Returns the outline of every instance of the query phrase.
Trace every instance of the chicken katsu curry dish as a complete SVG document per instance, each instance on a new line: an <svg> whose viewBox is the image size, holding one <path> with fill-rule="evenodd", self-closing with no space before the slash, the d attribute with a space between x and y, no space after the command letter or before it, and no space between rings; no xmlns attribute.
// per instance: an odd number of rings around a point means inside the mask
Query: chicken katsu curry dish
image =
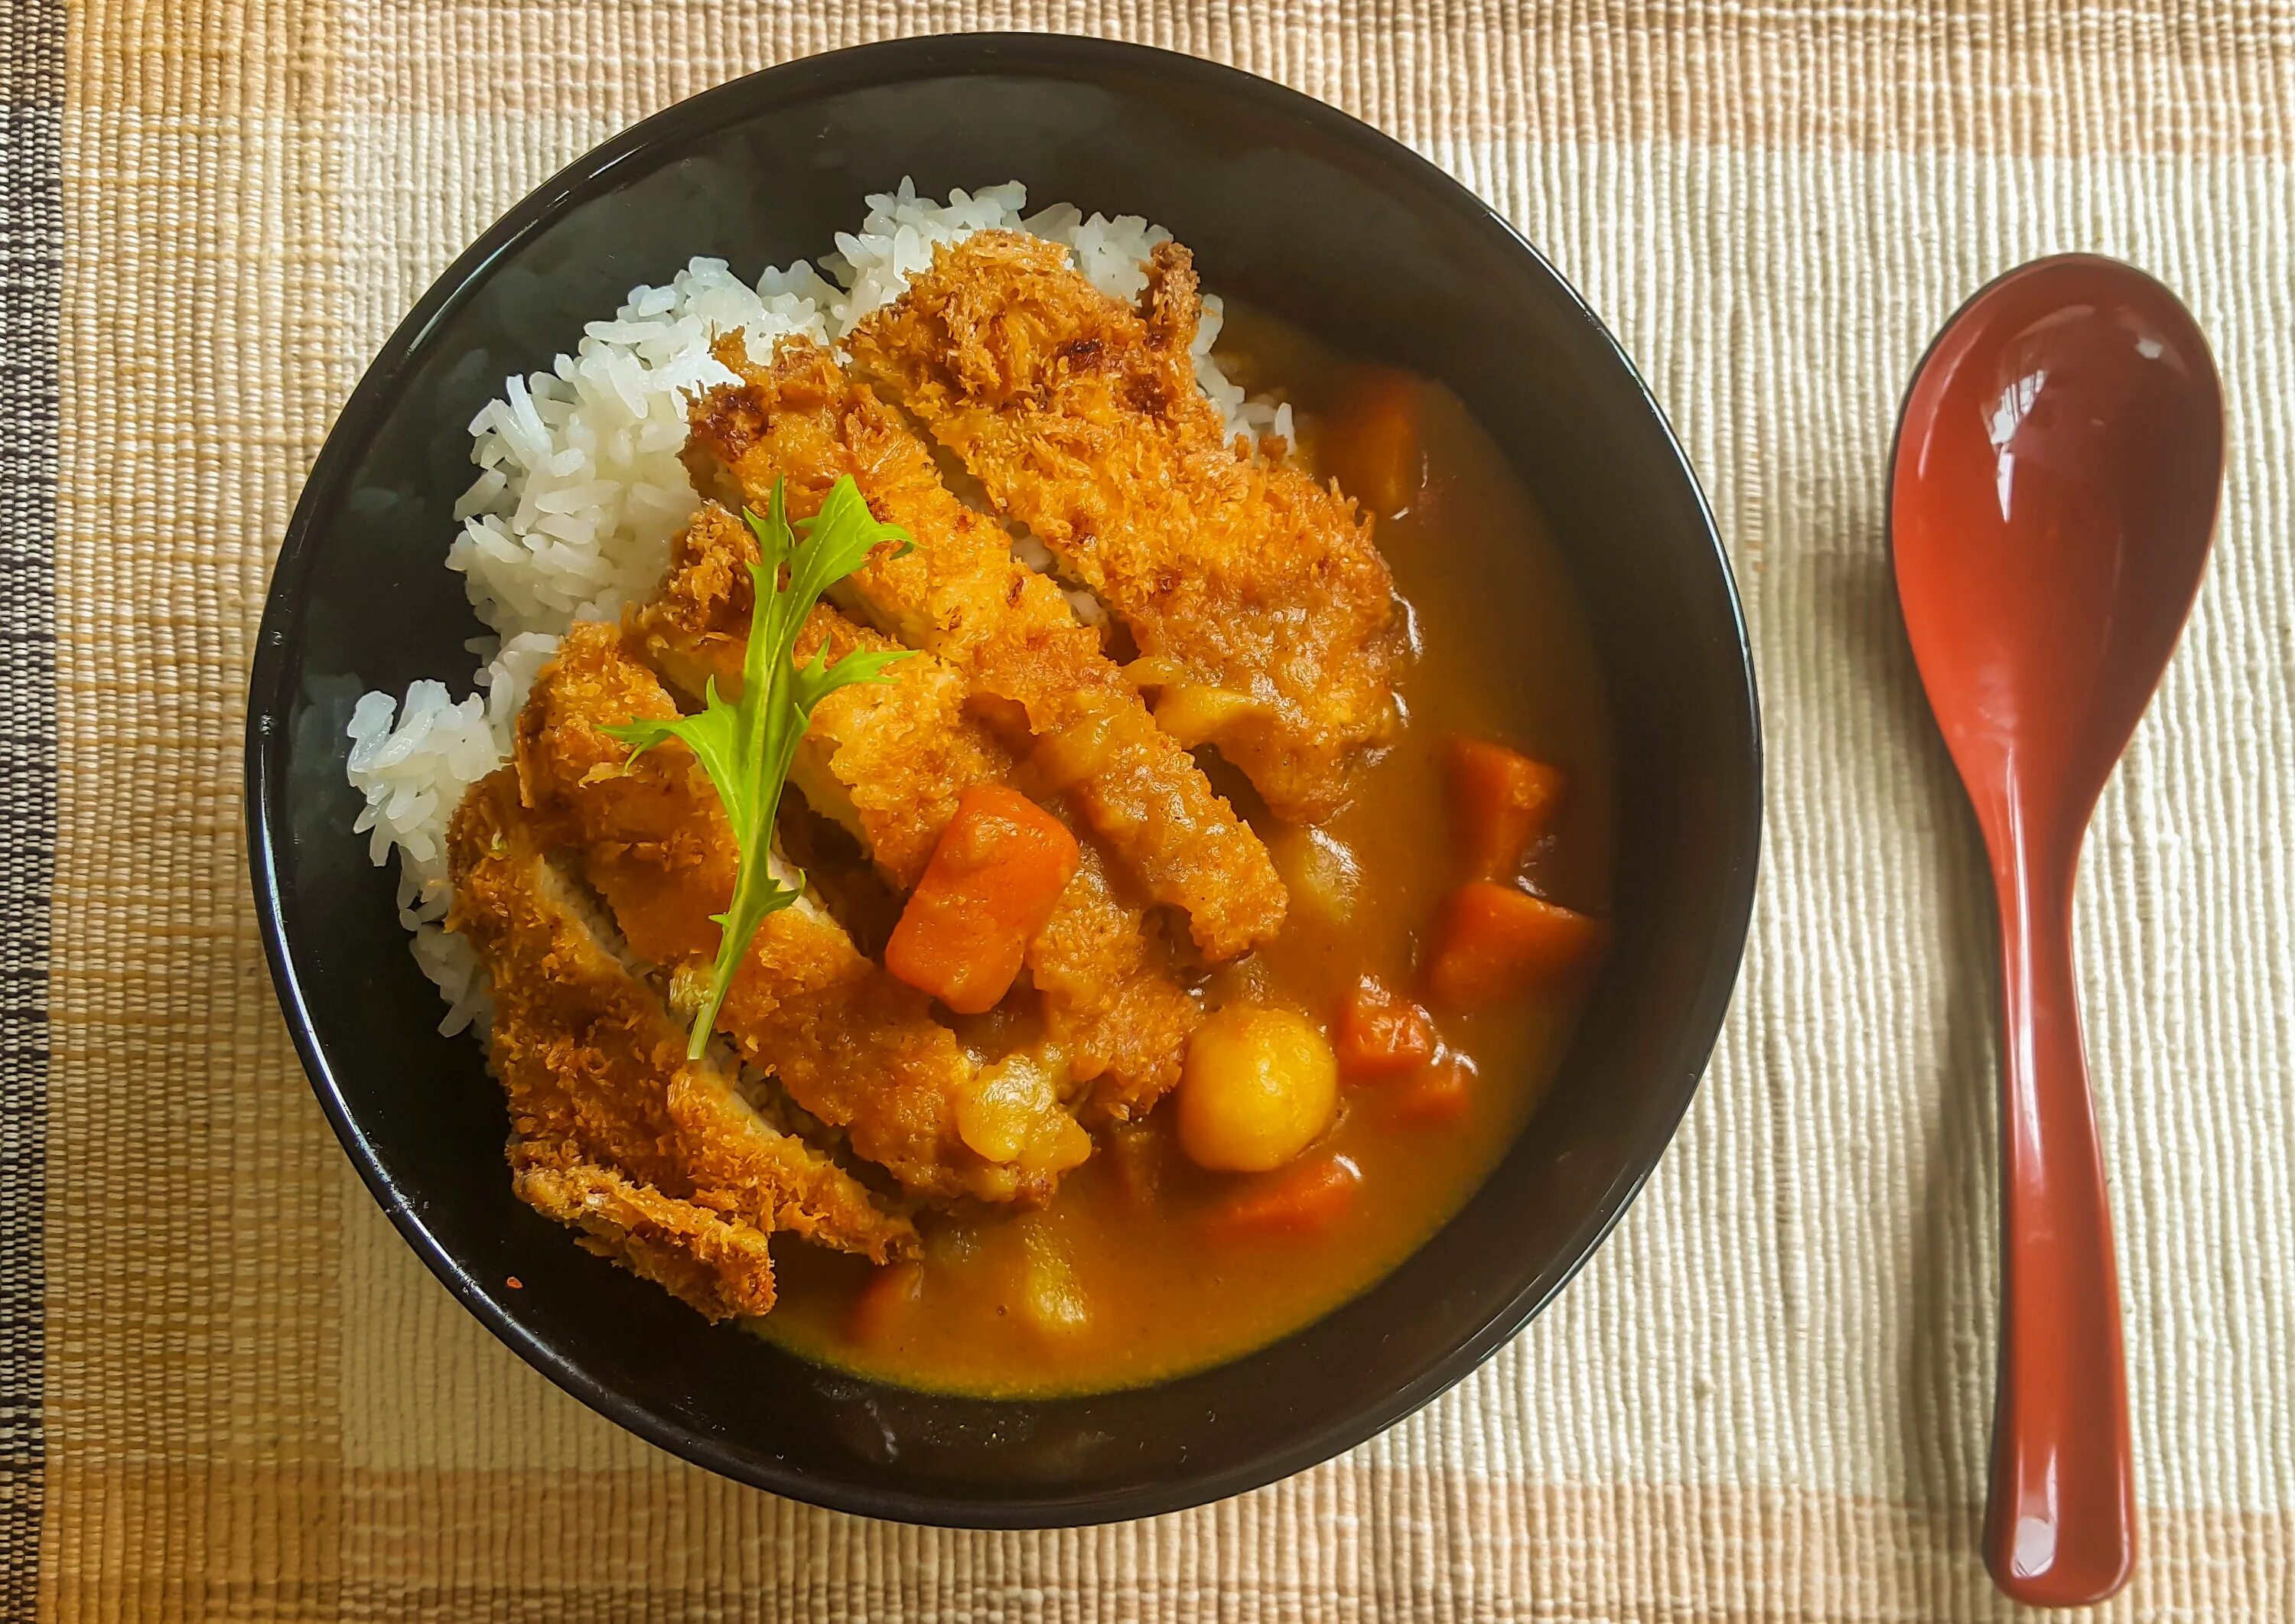
<svg viewBox="0 0 2295 1624"><path fill-rule="evenodd" d="M911 1388L1012 1396L1109 1390L1200 1368L1283 1337L1375 1284L1465 1203L1529 1119L1604 954L1613 821L1606 722L1589 641L1540 518L1494 447L1438 383L1366 363L1203 292L1188 249L1142 220L1024 208L1017 184L935 202L902 185L826 259L747 281L706 258L594 323L551 371L512 379L470 426L478 474L448 555L486 625L477 693L455 702L437 681L359 702L347 764L377 863L399 854L401 918L450 1005L444 1030L475 1029L509 1103L508 1177L521 1200L695 1313L742 1323L805 1358Z"/></svg>

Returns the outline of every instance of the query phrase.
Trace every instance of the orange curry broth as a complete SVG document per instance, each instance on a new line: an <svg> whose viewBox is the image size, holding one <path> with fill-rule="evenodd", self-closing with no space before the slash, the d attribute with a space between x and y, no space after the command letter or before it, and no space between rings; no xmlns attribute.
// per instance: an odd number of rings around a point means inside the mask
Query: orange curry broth
<svg viewBox="0 0 2295 1624"><path fill-rule="evenodd" d="M1323 1316L1388 1273L1466 1202L1524 1124L1559 1060L1581 996L1559 989L1467 1016L1438 1016L1442 1040L1472 1063L1465 1111L1444 1121L1410 1117L1408 1078L1343 1084L1338 1122L1306 1155L1342 1154L1363 1176L1349 1209L1320 1229L1299 1234L1223 1233L1218 1216L1241 1195L1284 1177L1205 1172L1178 1149L1168 1100L1142 1125L1102 1133L1098 1150L1041 1211L923 1215L924 1265L891 1279L856 1259L777 1240L780 1304L755 1329L804 1357L908 1387L1008 1396L1101 1391L1172 1376L1246 1353ZM1613 823L1611 747L1592 649L1563 564L1537 511L1493 445L1444 388L1417 383L1425 479L1408 508L1374 529L1405 604L1414 649L1398 683L1408 722L1391 750L1359 771L1355 802L1318 833L1275 827L1248 804L1293 891L1289 918L1278 940L1206 980L1205 998L1293 1006L1327 1025L1340 1000L1365 973L1406 990L1439 901L1461 879L1444 789L1443 747L1460 733L1499 740L1568 772L1568 800L1523 869L1533 889L1562 903L1600 914L1608 905ZM1231 307L1219 354L1238 382L1293 401L1303 453L1316 460L1326 416L1369 376L1271 318Z"/></svg>

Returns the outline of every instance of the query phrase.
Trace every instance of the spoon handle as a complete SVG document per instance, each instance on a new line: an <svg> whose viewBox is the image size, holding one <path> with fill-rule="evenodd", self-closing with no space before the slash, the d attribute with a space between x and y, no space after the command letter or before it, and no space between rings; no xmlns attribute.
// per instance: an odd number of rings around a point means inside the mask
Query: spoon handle
<svg viewBox="0 0 2295 1624"><path fill-rule="evenodd" d="M2000 906L2005 1009L2002 1313L1992 1473L1985 1543L1988 1564L2000 1589L2029 1605L2073 1605L2102 1600L2124 1584L2135 1562L2135 1508L2119 1297L2105 1180L2087 1083L2071 951L2073 851L2061 859L2020 850L1994 875Z"/></svg>

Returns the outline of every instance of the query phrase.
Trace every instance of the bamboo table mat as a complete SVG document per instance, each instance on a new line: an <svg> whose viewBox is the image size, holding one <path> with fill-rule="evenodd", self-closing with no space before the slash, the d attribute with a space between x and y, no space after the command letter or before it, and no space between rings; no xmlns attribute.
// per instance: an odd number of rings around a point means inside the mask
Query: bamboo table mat
<svg viewBox="0 0 2295 1624"><path fill-rule="evenodd" d="M1670 1620L1922 1620L2002 1616L1975 1551L1992 1383L1994 1024L1989 902L1975 834L1924 709L1890 592L1883 523L1887 439L1907 371L1960 297L2013 262L2077 247L2142 263L2183 293L2217 347L2231 406L2231 476L2218 548L2186 642L2098 817L2079 893L2082 986L2122 1248L2144 1548L2111 1618L2295 1618L2295 9L2247 0L2161 4L1402 0L1009 0L1006 4L532 0L5 0L0 94L0 1616L66 1619ZM244 682L269 561L311 458L365 359L451 254L559 164L642 114L750 68L885 35L984 25L1116 34L1230 61L1328 99L1417 145L1520 224L1614 326L1684 436L1733 551L1763 682L1771 785L1761 899L1731 1018L1697 1102L1647 1192L1562 1301L1460 1389L1346 1458L1239 1500L1146 1523L1041 1535L924 1531L827 1514L712 1479L615 1431L489 1341L398 1243L327 1132L274 1008L247 893L238 785Z"/></svg>

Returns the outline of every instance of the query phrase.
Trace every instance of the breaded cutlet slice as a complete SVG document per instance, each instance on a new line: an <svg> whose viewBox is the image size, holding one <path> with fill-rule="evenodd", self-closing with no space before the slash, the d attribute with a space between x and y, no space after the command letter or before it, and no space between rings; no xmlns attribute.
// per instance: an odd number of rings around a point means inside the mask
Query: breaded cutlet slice
<svg viewBox="0 0 2295 1624"><path fill-rule="evenodd" d="M936 657L918 653L889 668L886 682L840 689L821 701L796 755L792 779L813 808L851 831L891 886L903 894L916 885L967 788L1010 780L1017 764L1003 742L968 711L964 679ZM1141 1114L1176 1081L1186 1042L1200 1019L1200 1008L1172 978L1167 945L1145 910L1118 897L1098 850L1086 833L1079 868L1025 960L1042 1000L1047 1031L1077 1082L1093 1082L1091 1110L1124 1118ZM712 678L727 698L738 697L754 596L749 567L759 557L755 538L739 518L712 501L673 543L670 568L656 597L633 615L633 627L649 662L690 697L700 696ZM800 659L825 648L832 662L857 649L887 649L898 645L825 606L815 608L796 645Z"/></svg>
<svg viewBox="0 0 2295 1624"><path fill-rule="evenodd" d="M765 1314L775 1302L769 1232L628 1178L614 1170L582 1159L564 1147L513 1141L510 1152L514 1193L545 1216L581 1231L579 1245L660 1285L713 1321Z"/></svg>
<svg viewBox="0 0 2295 1624"><path fill-rule="evenodd" d="M1047 1196L1058 1175L1090 1155L1090 1138L1061 1109L1051 1087L1019 1095L973 1059L931 1013L927 999L862 955L834 918L804 897L765 918L719 1011L718 1029L748 1063L774 1074L791 1100L829 1126L845 1130L853 1153L888 1170L911 1193L943 1202L968 1196L992 1203ZM687 747L671 739L634 758L607 726L679 714L659 678L625 650L618 627L577 623L538 676L518 727L515 759L520 794L554 835L578 851L584 878L604 898L633 951L690 988L709 975L720 934L715 919L732 896L739 852L715 789ZM972 1141L1006 1148L993 1159L975 1150Z"/></svg>
<svg viewBox="0 0 2295 1624"><path fill-rule="evenodd" d="M490 1054L513 1121L509 1155L519 1195L551 1216L585 1229L595 1249L663 1282L711 1318L765 1311L773 1293L764 1241L778 1230L882 1261L916 1253L916 1230L819 1149L771 1124L740 1093L719 1057L688 1059L685 1032L608 938L591 903L551 864L508 768L473 787L451 821L448 847L456 899L450 925L474 945L494 991ZM641 1263L630 1250L637 1244L608 1213L648 1212ZM568 1201L576 1189L598 1196L589 1205Z"/></svg>
<svg viewBox="0 0 2295 1624"><path fill-rule="evenodd" d="M961 503L942 483L929 446L818 343L785 338L768 367L751 364L738 332L720 340L716 355L740 379L697 400L685 457L699 488L764 511L776 477L785 480L788 511L795 518L815 512L837 478L850 474L878 519L903 526L915 543L904 555L880 552L833 592L841 604L906 645L937 656L963 677L976 708L1032 753L1032 791L1066 792L1088 825L1156 901L1182 909L1199 950L1215 962L1238 956L1278 930L1287 899L1265 846L1210 785L1181 744L1156 726L1093 632L1079 624L1057 584L1015 561L1002 527Z"/></svg>
<svg viewBox="0 0 2295 1624"><path fill-rule="evenodd" d="M1250 779L1278 818L1317 822L1343 804L1352 759L1393 731L1394 607L1391 575L1353 502L1290 464L1240 453L1196 381L1191 350L1201 307L1188 251L1169 241L1155 249L1137 308L1095 290L1062 246L1024 233L991 230L940 248L899 299L866 317L845 342L862 374L954 452L1001 511L1023 523L1131 631L1143 657L1172 666L1156 715L1188 744L1212 743Z"/></svg>

